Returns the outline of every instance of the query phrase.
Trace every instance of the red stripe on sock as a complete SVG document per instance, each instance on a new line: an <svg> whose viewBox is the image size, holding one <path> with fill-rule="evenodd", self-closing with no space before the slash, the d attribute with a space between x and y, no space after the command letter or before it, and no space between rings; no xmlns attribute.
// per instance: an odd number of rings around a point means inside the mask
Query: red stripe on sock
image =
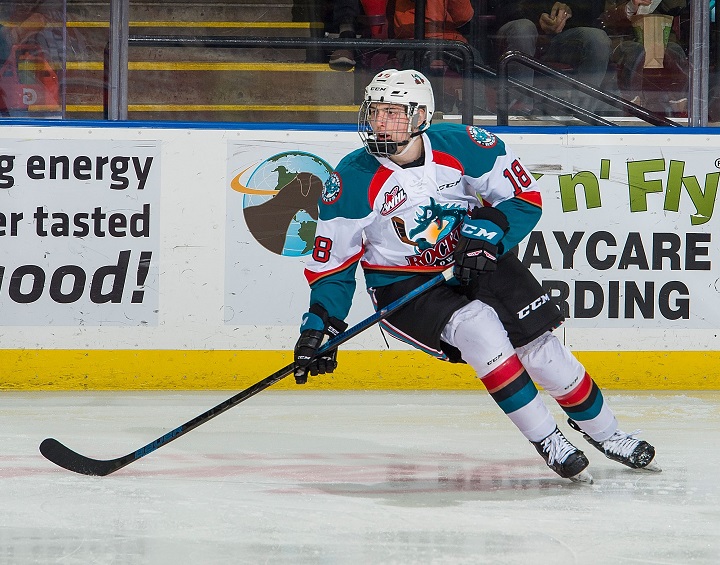
<svg viewBox="0 0 720 565"><path fill-rule="evenodd" d="M556 400L562 407L569 407L581 404L583 402L587 399L592 389L593 381L586 371L576 388L567 394L556 398Z"/></svg>
<svg viewBox="0 0 720 565"><path fill-rule="evenodd" d="M520 376L526 370L523 366L516 355L513 355L483 378L481 380L489 392L493 393L506 386Z"/></svg>

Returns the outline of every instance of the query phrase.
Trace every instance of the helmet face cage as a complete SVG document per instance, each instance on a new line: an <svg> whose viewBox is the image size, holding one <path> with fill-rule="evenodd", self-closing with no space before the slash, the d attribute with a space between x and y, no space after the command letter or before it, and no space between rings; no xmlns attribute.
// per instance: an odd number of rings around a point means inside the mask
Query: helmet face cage
<svg viewBox="0 0 720 565"><path fill-rule="evenodd" d="M418 112L419 107L416 105L400 105L404 109L407 120L407 125L394 131L386 130L381 138L374 132L371 125L371 116L375 109L373 105L378 102L367 100L363 102L358 115L358 131L367 151L372 154L377 156L388 157L397 154L399 148L406 145L418 124L419 117Z"/></svg>
<svg viewBox="0 0 720 565"><path fill-rule="evenodd" d="M391 69L377 74L366 88L364 100L358 115L358 132L367 151L372 155L387 157L397 154L399 148L407 145L412 136L418 135L429 127L434 111L434 100L432 88L427 78L419 72L412 70L399 71ZM384 130L382 137L372 130L371 114L377 103L399 105L404 108L408 124L397 131ZM425 120L420 124L419 107L425 108Z"/></svg>

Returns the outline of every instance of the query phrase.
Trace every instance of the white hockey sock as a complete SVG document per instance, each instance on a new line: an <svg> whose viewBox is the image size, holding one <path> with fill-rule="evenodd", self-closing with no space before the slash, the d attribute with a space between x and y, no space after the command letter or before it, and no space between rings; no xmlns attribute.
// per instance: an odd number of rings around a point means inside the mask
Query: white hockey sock
<svg viewBox="0 0 720 565"><path fill-rule="evenodd" d="M585 369L554 334L547 332L529 344L515 350L533 380L543 387L558 403L572 420L576 420L585 433L597 441L603 441L611 436L618 427L617 421L612 411L605 401L602 393Z"/></svg>
<svg viewBox="0 0 720 565"><path fill-rule="evenodd" d="M459 349L464 360L473 367L495 401L529 441L540 441L553 432L556 424L524 367L515 354L502 324L493 309L479 301L474 301L454 313L443 332L442 339Z"/></svg>

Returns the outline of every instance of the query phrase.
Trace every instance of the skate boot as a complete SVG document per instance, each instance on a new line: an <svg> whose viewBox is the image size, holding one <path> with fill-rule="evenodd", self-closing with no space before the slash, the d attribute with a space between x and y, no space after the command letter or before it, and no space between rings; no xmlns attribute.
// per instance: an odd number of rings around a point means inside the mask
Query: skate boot
<svg viewBox="0 0 720 565"><path fill-rule="evenodd" d="M634 469L642 469L655 472L660 472L661 468L654 460L655 448L647 442L634 437L641 431L637 430L629 434L618 430L607 440L600 442L596 441L583 431L575 421L568 419L568 424L574 429L582 433L586 440L600 451L604 453L606 457Z"/></svg>
<svg viewBox="0 0 720 565"><path fill-rule="evenodd" d="M583 452L579 450L569 442L558 428L556 427L553 433L542 440L537 442L531 442L550 468L563 478L568 478L575 482L580 482L592 484L593 480L589 472L585 471L589 463Z"/></svg>

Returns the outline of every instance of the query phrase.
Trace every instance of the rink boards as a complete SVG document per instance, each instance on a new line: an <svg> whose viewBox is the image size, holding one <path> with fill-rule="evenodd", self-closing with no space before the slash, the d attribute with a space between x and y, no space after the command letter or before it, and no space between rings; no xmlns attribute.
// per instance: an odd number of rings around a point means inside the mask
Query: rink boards
<svg viewBox="0 0 720 565"><path fill-rule="evenodd" d="M45 122L9 123L0 129L0 301L2 315L1 388L27 390L84 389L239 389L250 385L291 362L291 352L309 296L302 270L315 233L312 206L332 168L361 142L354 131L292 125L262 129L250 126L142 123L110 125L93 122L56 125ZM709 129L617 128L516 128L489 128L511 146L536 178L543 195L543 219L518 252L566 314L566 324L557 332L602 386L623 389L720 389L720 284L717 273L719 227L714 211L720 174L720 134ZM467 366L445 364L416 352L372 328L343 347L337 374L312 382L311 387L335 389L482 389ZM356 299L348 321L353 324L373 313L359 272ZM275 386L295 388L291 378Z"/></svg>

